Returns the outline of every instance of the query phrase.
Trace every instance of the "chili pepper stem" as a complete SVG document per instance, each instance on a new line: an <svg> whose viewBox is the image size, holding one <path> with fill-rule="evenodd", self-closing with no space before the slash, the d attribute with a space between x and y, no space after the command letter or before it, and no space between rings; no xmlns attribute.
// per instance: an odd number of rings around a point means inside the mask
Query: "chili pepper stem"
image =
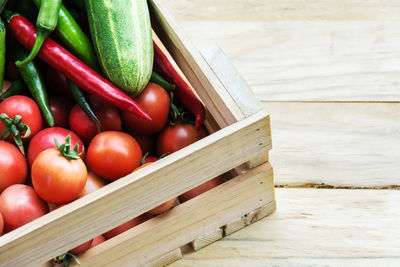
<svg viewBox="0 0 400 267"><path fill-rule="evenodd" d="M24 60L20 61L19 60L14 63L18 66L16 67L23 67L30 63L35 58L41 47L43 43L49 34L49 32L41 29L39 28L37 31L37 35L36 40L32 49L30 53Z"/></svg>

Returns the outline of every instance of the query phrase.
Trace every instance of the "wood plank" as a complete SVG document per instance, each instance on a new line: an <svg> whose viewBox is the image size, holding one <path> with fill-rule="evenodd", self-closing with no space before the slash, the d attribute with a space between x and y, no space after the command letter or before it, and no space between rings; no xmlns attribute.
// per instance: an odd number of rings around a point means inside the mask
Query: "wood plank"
<svg viewBox="0 0 400 267"><path fill-rule="evenodd" d="M278 189L276 191L278 207L275 213L253 224L198 251L184 255L183 259L171 265L172 267L185 266L275 266L322 266L398 266L400 259L400 247L398 243L400 232L398 228L400 222L399 211L400 193L396 190L342 190L320 189Z"/></svg>
<svg viewBox="0 0 400 267"><path fill-rule="evenodd" d="M67 250L74 247L131 219L168 200L185 192L194 187L243 163L253 155L269 150L271 146L271 142L268 132L269 118L266 112L262 111L244 120L240 121L217 132L154 163L150 166L137 171L61 208L15 230L0 238L0 264L7 266L14 266L18 265L34 266L63 253Z"/></svg>
<svg viewBox="0 0 400 267"><path fill-rule="evenodd" d="M270 102L264 103L265 107L271 114L271 129L274 148L270 152L270 161L274 168L276 185L299 185L307 183L324 183L329 185L366 187L371 186L379 186L400 185L399 175L400 171L400 122L400 103L291 103L281 102L275 103Z"/></svg>
<svg viewBox="0 0 400 267"><path fill-rule="evenodd" d="M133 262L138 266L175 248L183 246L196 238L224 225L240 215L269 203L274 203L274 192L272 170L268 163L251 170L247 173L242 175L208 191L201 195L177 206L173 209L141 224L91 249L80 257L81 266L129 266Z"/></svg>
<svg viewBox="0 0 400 267"><path fill-rule="evenodd" d="M224 234L224 230L221 228L217 228L217 229L203 235L197 238L193 241L191 243L192 248L196 251L222 238Z"/></svg>
<svg viewBox="0 0 400 267"><path fill-rule="evenodd" d="M180 259L182 259L182 253L180 248L178 248L164 255L159 258L152 261L144 265L144 267L163 267L168 265Z"/></svg>
<svg viewBox="0 0 400 267"><path fill-rule="evenodd" d="M372 20L399 21L400 7L398 0L343 0L339 1L329 0L282 0L278 1L270 0L222 0L218 1L208 0L164 0L177 19L181 21L196 21L215 20L226 21L230 20L237 21L270 21L293 20L297 21L302 20Z"/></svg>
<svg viewBox="0 0 400 267"><path fill-rule="evenodd" d="M215 43L219 45L261 101L365 101L396 102L400 101L400 71L398 67L400 63L400 22L376 21L279 21L275 22L201 21L192 22L181 21L181 25L189 37L198 48L203 48Z"/></svg>

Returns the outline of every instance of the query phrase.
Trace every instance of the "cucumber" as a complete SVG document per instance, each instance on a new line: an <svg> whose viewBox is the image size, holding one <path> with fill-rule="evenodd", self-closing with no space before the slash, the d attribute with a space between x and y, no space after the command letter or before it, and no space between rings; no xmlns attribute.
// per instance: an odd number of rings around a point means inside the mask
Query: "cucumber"
<svg viewBox="0 0 400 267"><path fill-rule="evenodd" d="M132 97L141 93L151 77L153 62L153 47L151 26L149 12L146 0L86 0L86 7L90 30L96 53L103 72L108 78L113 83Z"/></svg>

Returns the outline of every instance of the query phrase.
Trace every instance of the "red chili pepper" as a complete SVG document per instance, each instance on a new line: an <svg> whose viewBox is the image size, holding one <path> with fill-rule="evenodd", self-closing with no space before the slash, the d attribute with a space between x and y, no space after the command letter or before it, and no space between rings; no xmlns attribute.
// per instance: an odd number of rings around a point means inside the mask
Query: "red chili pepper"
<svg viewBox="0 0 400 267"><path fill-rule="evenodd" d="M84 90L119 108L133 113L138 116L150 121L152 121L148 114L143 111L137 103L110 82L105 79L74 56L50 38L46 38L38 54L39 57L54 68L65 74L68 78ZM8 28L19 42L28 49L32 49L36 39L36 30L35 26L22 16L7 11L3 11L8 21Z"/></svg>
<svg viewBox="0 0 400 267"><path fill-rule="evenodd" d="M203 104L197 95L190 86L177 71L166 54L161 50L157 43L153 41L154 51L154 63L156 70L160 73L162 77L170 83L175 84L174 95L181 101L185 107L191 111L195 116L195 128L199 130L205 118L205 108Z"/></svg>

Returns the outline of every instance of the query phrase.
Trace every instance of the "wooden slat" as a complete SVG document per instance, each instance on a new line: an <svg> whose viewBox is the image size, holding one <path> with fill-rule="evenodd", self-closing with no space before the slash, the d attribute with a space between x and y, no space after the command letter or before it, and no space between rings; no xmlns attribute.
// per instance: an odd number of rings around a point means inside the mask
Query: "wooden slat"
<svg viewBox="0 0 400 267"><path fill-rule="evenodd" d="M288 103L281 102L276 103L263 103L271 113L271 128L274 147L270 153L270 160L275 169L275 180L277 185L299 185L307 183L322 183L339 186L357 186L362 187L377 186L400 185L399 175L400 171L400 122L400 104L394 103Z"/></svg>
<svg viewBox="0 0 400 267"><path fill-rule="evenodd" d="M208 245L213 243L218 240L222 238L224 234L224 230L221 228L217 228L217 229L203 235L197 238L193 241L190 243L194 251L198 250Z"/></svg>
<svg viewBox="0 0 400 267"><path fill-rule="evenodd" d="M144 265L144 267L161 267L166 266L182 258L182 253L180 248L178 248L164 255L157 259L153 260L150 262Z"/></svg>
<svg viewBox="0 0 400 267"><path fill-rule="evenodd" d="M150 166L137 171L123 179L119 179L95 192L38 219L5 235L0 238L0 264L7 266L14 266L18 264L29 266L34 266L54 257L136 216L196 186L241 164L253 155L270 149L271 145L268 128L269 122L268 114L262 111L252 116L225 128L181 150L154 163Z"/></svg>
<svg viewBox="0 0 400 267"><path fill-rule="evenodd" d="M195 89L214 119L220 127L224 127L244 118L245 117L237 106L235 102L226 90L197 50L193 46L189 40L177 24L175 20L171 15L168 9L162 1L150 0L149 7L152 17L154 30L187 78Z"/></svg>
<svg viewBox="0 0 400 267"><path fill-rule="evenodd" d="M275 101L400 101L400 71L398 67L400 63L400 22L396 21L287 21L267 22L263 21L251 22L225 21L180 21L183 28L193 42L201 49L217 42L230 59L260 100Z"/></svg>
<svg viewBox="0 0 400 267"><path fill-rule="evenodd" d="M167 252L174 248L181 247L197 237L205 234L216 228L224 225L241 214L264 205L274 202L274 191L272 169L267 163L208 191L201 195L177 206L173 209L139 225L93 248L85 253L80 259L82 266L132 266L132 263L139 266L144 263Z"/></svg>
<svg viewBox="0 0 400 267"><path fill-rule="evenodd" d="M395 266L400 262L400 247L398 243L400 236L399 226L400 195L398 190L342 190L320 189L281 189L277 188L276 193L278 208L275 213L253 224L198 251L184 255L183 259L171 265L172 267L185 266L279 266Z"/></svg>
<svg viewBox="0 0 400 267"><path fill-rule="evenodd" d="M331 21L346 20L371 20L394 21L399 21L400 7L398 0L342 0L338 1L330 0L282 0L278 1L272 0L222 0L218 1L210 0L164 0L170 9L179 21L214 21L218 20L223 21L273 21L292 20L296 21L313 20L327 20Z"/></svg>

